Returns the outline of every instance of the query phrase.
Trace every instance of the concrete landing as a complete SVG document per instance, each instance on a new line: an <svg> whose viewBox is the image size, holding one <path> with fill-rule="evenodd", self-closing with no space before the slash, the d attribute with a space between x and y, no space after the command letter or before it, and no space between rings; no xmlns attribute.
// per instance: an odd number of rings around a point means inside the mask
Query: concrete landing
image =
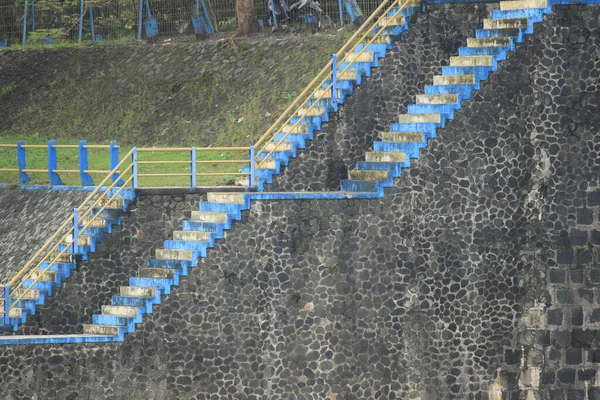
<svg viewBox="0 0 600 400"><path fill-rule="evenodd" d="M0 345L39 344L58 344L81 343L89 343L112 342L123 341L117 336L96 335L76 334L67 334L63 335L25 335L3 336L0 337Z"/></svg>

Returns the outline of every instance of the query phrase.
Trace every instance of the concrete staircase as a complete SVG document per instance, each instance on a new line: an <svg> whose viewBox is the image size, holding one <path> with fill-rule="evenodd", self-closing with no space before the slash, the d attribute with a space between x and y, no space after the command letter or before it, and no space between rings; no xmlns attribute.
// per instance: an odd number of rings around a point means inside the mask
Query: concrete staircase
<svg viewBox="0 0 600 400"><path fill-rule="evenodd" d="M2 330L18 330L20 324L24 324L27 320L27 316L35 314L37 306L45 304L45 298L52 295L54 290L60 287L63 280L70 277L72 270L76 269L78 257L86 261L89 253L95 251L97 243L102 242L104 235L111 233L114 225L119 225L121 221L120 215L127 210L129 203L135 199L134 190L125 189L118 194L118 198L114 198L83 233L79 237L77 254L73 252L72 236L63 243L59 244L54 254L49 256L48 260L40 264L40 272L35 272L23 283L22 287L11 292L11 302L14 306L10 311L10 325L2 326ZM82 228L91 220L106 203L106 201L100 202L90 215L80 220L79 224ZM57 261L48 268L50 261L57 257ZM4 307L4 300L0 298L0 306ZM64 248L68 248L65 253L58 255ZM20 296L22 298L15 303Z"/></svg>

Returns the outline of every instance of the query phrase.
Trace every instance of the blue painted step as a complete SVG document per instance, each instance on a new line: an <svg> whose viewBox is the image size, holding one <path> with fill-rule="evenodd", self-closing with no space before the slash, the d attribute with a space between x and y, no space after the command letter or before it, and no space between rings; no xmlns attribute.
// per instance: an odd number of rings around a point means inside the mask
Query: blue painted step
<svg viewBox="0 0 600 400"><path fill-rule="evenodd" d="M427 143L419 143L397 142L390 142L374 141L373 144L374 151L379 152L404 152L410 158L419 158L420 154L419 149L427 146Z"/></svg>
<svg viewBox="0 0 600 400"><path fill-rule="evenodd" d="M507 37L515 37L518 43L523 41L523 36L524 30L519 28L509 28L507 29L476 29L476 38L484 38Z"/></svg>
<svg viewBox="0 0 600 400"><path fill-rule="evenodd" d="M134 277L129 277L129 286L146 287L153 287L161 289L162 293L166 294L170 294L170 287L174 284L174 280L170 279L162 278L156 278Z"/></svg>
<svg viewBox="0 0 600 400"><path fill-rule="evenodd" d="M442 75L475 75L476 82L487 79L489 73L493 71L493 67L489 66L442 66Z"/></svg>
<svg viewBox="0 0 600 400"><path fill-rule="evenodd" d="M501 61L506 59L506 55L508 51L511 51L511 48L507 46L498 46L496 47L463 47L459 48L459 56L477 56L490 55L494 56L496 61Z"/></svg>
<svg viewBox="0 0 600 400"><path fill-rule="evenodd" d="M395 178L401 176L401 172L402 168L406 168L408 163L383 162L374 162L358 161L357 164L357 170L372 170L387 171L392 173Z"/></svg>
<svg viewBox="0 0 600 400"><path fill-rule="evenodd" d="M475 85L426 85L424 91L425 94L458 94L458 98L459 102L471 98L472 92L479 89L479 84Z"/></svg>

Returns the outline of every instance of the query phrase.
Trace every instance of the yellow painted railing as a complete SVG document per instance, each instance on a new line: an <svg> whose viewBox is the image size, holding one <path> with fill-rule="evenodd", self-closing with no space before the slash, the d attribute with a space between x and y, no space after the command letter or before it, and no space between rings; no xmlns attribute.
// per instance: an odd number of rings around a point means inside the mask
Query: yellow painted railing
<svg viewBox="0 0 600 400"><path fill-rule="evenodd" d="M303 118L299 118L293 125L287 126L295 116L308 115L329 92L334 96L338 95L333 89L334 82L332 67L334 63L333 59L326 65L282 114L267 130L254 145L256 157L256 169L260 169L269 158L280 146L290 134L296 132ZM415 4L415 0L384 0L381 4L365 22L340 49L334 56L339 64L348 63L343 69L335 71L338 76L345 74L367 49L369 45L374 43L382 34L385 28L391 25L396 17L401 15L401 11L411 4ZM283 137L275 141L276 136L280 133L284 133ZM314 100L312 104L303 110L310 100ZM357 46L364 44L363 48L357 52ZM374 30L379 27L375 33Z"/></svg>

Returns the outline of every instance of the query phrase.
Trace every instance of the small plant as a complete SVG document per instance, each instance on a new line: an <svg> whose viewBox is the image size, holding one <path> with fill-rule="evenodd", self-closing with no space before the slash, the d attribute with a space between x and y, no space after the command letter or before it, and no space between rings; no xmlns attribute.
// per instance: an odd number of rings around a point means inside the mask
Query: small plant
<svg viewBox="0 0 600 400"><path fill-rule="evenodd" d="M16 85L12 83L8 85L1 88L2 95L7 95L11 94L16 87Z"/></svg>

